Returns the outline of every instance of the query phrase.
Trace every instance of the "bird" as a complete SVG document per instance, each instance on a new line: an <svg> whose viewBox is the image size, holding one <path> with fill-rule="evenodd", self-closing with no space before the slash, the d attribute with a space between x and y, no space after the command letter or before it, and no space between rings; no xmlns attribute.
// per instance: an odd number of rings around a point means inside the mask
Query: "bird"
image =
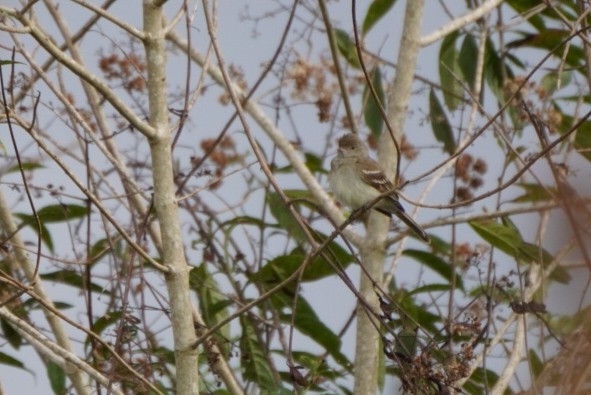
<svg viewBox="0 0 591 395"><path fill-rule="evenodd" d="M332 159L328 179L330 188L337 199L342 203L354 210L359 209L370 203L386 192L392 192L378 201L373 207L377 211L391 218L393 214L403 222L418 236L426 242L430 243L430 238L423 228L414 221L405 211L400 203L393 184L388 178L379 163L371 158L365 145L355 133L348 133L338 139L338 155Z"/></svg>

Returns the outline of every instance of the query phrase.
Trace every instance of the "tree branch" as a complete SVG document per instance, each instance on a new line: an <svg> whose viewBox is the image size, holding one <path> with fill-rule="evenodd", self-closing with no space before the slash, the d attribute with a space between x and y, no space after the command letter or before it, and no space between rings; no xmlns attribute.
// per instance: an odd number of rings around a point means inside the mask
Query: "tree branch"
<svg viewBox="0 0 591 395"><path fill-rule="evenodd" d="M503 0L489 0L468 13L453 20L435 31L420 39L420 45L423 47L427 46L455 31L460 29L469 24L483 17L503 2Z"/></svg>

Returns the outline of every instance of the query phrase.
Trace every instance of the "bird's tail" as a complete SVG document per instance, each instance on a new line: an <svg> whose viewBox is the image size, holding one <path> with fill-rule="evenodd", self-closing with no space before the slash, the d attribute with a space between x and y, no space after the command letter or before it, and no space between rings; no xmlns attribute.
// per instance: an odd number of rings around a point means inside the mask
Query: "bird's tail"
<svg viewBox="0 0 591 395"><path fill-rule="evenodd" d="M403 207L398 200L392 197L387 197L389 198L382 199L374 208L379 211L386 215L391 217L391 214L393 214L397 217L403 222L418 236L423 240L428 243L430 243L430 238L422 227L417 224L405 211Z"/></svg>
<svg viewBox="0 0 591 395"><path fill-rule="evenodd" d="M403 211L398 210L392 213L395 215L410 228L413 232L427 243L430 243L430 238L424 229L419 225L407 214Z"/></svg>

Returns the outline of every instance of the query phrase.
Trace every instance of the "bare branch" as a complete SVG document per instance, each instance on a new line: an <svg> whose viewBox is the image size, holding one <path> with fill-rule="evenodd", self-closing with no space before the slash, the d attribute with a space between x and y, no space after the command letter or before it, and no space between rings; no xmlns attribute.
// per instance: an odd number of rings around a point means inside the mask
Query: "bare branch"
<svg viewBox="0 0 591 395"><path fill-rule="evenodd" d="M469 24L485 16L495 8L501 4L504 0L488 0L466 14L453 20L448 24L425 36L420 39L420 45L424 47L429 45L435 42L453 32L460 29Z"/></svg>

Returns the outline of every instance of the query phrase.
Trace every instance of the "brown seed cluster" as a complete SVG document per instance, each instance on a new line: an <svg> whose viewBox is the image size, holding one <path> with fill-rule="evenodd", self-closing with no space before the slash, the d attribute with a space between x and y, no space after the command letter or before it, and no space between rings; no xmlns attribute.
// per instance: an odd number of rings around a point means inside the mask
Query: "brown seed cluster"
<svg viewBox="0 0 591 395"><path fill-rule="evenodd" d="M490 250L490 246L486 244L477 244L473 247L466 243L464 243L455 245L455 253L457 265L463 270L467 270L471 267L477 267L481 263L484 258L486 253Z"/></svg>
<svg viewBox="0 0 591 395"><path fill-rule="evenodd" d="M487 164L483 159L479 158L475 159L472 155L466 153L459 156L455 166L455 176L457 179L459 184L456 188L454 202L460 202L472 199L474 191L483 185L483 180L482 176L487 172L488 168Z"/></svg>
<svg viewBox="0 0 591 395"><path fill-rule="evenodd" d="M399 144L400 153L403 157L409 161L415 160L418 156L418 151L414 145L410 143L405 134L403 134L401 140ZM377 150L379 142L373 134L369 134L367 138L367 144L370 149Z"/></svg>
<svg viewBox="0 0 591 395"><path fill-rule="evenodd" d="M217 189L221 184L224 171L229 165L242 162L243 156L237 153L235 141L229 136L224 136L219 143L215 144L217 139L213 138L205 139L201 141L200 146L203 152L206 154L211 151L208 158L210 162L212 162L215 168L213 171L210 170L200 173L214 176L214 181L209 186L210 189ZM202 157L192 157L191 162L195 165L202 161Z"/></svg>
<svg viewBox="0 0 591 395"><path fill-rule="evenodd" d="M130 92L143 92L146 87L146 80L144 74L146 67L145 62L138 56L132 53L122 56L114 53L109 55L100 57L99 66L102 72L104 73L107 80L116 81L120 81L124 89Z"/></svg>
<svg viewBox="0 0 591 395"><path fill-rule="evenodd" d="M411 161L417 158L418 154L418 150L415 147L415 146L410 143L406 137L407 136L403 134L402 139L400 145L400 152L407 160Z"/></svg>
<svg viewBox="0 0 591 395"><path fill-rule="evenodd" d="M399 360L400 366L400 375L405 393L416 394L445 393L450 393L456 383L470 374L470 368L471 362L475 357L473 344L469 342L464 342L459 345L459 352L442 360L441 361L442 350L427 349L419 354L407 360Z"/></svg>
<svg viewBox="0 0 591 395"><path fill-rule="evenodd" d="M228 68L228 73L230 78L233 83L237 86L244 92L247 90L248 86L242 68L231 63ZM229 93L225 90L219 97L219 102L224 105L228 105L231 101L231 97Z"/></svg>
<svg viewBox="0 0 591 395"><path fill-rule="evenodd" d="M401 328L399 323L395 323L399 311L397 307L380 298L380 304L383 314L382 318L393 323L392 337L387 335L382 337L383 350L385 357L394 363L394 369L398 371L405 393L414 394L439 394L452 393L458 381L469 376L471 371L470 366L475 357L474 348L481 344L484 332L483 317L487 316L483 310L483 305L476 302L471 304L470 308L463 313L463 318L456 318L446 322L440 333L441 335L437 341L431 338L422 336L423 331L417 329Z"/></svg>
<svg viewBox="0 0 591 395"><path fill-rule="evenodd" d="M313 102L318 110L318 117L320 122L328 122L332 119L334 98L338 90L338 85L335 79L331 78L334 74L334 68L331 62L323 58L319 64L312 64L307 60L302 58L298 58L288 71L288 78L294 83L292 94L292 98L299 100Z"/></svg>
<svg viewBox="0 0 591 395"><path fill-rule="evenodd" d="M507 99L515 94L515 99L510 104L513 109L517 112L517 117L520 122L526 124L530 121L529 117L520 104L525 103L531 110L534 116L546 126L549 133L556 133L562 122L562 114L550 102L552 92L533 81L525 81L525 76L518 76L512 79L507 79L503 87L504 92Z"/></svg>

